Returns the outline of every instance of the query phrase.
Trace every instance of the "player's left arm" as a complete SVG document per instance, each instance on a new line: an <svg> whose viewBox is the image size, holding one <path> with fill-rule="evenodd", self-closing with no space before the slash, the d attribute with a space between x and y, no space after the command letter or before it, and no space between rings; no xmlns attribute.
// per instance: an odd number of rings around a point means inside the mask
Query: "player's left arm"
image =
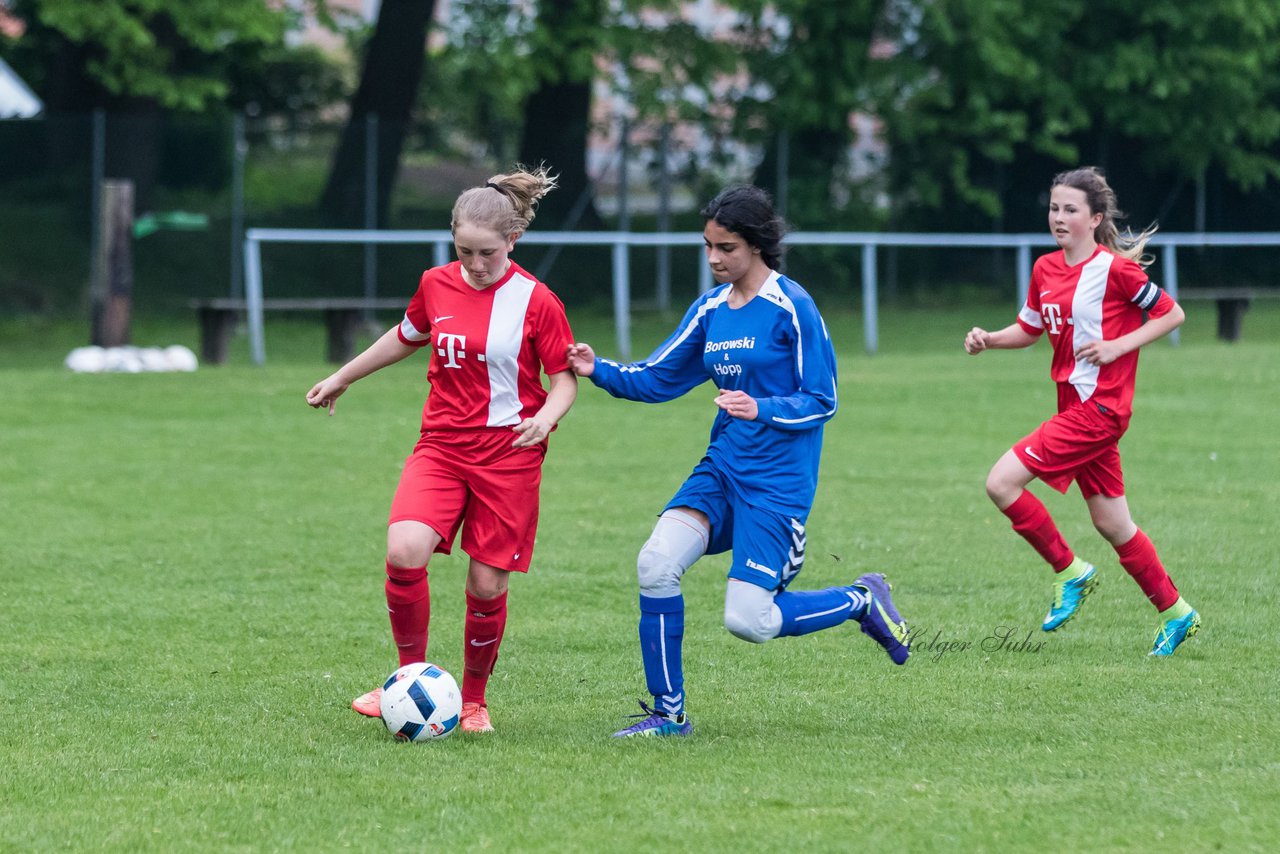
<svg viewBox="0 0 1280 854"><path fill-rule="evenodd" d="M833 418L837 408L837 380L834 351L827 328L815 305L809 300L798 300L796 304L796 321L799 328L794 347L798 388L791 394L767 397L756 400L758 408L757 420L776 429L795 431L813 429Z"/></svg>
<svg viewBox="0 0 1280 854"><path fill-rule="evenodd" d="M531 335L534 351L549 380L548 395L539 410L523 420L512 429L517 435L512 447L528 447L544 442L576 400L577 380L568 360L568 350L574 339L562 302L549 289L536 291L536 302L531 308L533 312Z"/></svg>
<svg viewBox="0 0 1280 854"><path fill-rule="evenodd" d="M1105 365L1162 337L1180 326L1185 319L1185 313L1181 306L1161 288L1148 280L1127 294L1129 300L1148 311L1148 321L1136 329L1115 339L1084 342L1074 350L1076 358L1097 365Z"/></svg>
<svg viewBox="0 0 1280 854"><path fill-rule="evenodd" d="M576 399L577 391L577 382L576 377L571 370L567 369L548 375L550 388L542 408L512 429L519 435L513 443L513 447L526 447L536 445L546 440L550 433L569 410Z"/></svg>

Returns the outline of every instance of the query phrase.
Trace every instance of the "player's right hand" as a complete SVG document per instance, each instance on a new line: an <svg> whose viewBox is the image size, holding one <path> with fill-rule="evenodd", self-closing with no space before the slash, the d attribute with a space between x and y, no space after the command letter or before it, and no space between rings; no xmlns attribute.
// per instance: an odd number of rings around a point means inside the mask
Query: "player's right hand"
<svg viewBox="0 0 1280 854"><path fill-rule="evenodd" d="M334 414L336 399L347 390L349 384L336 379L336 374L331 376L315 384L306 396L306 401L312 408L327 408L330 416Z"/></svg>
<svg viewBox="0 0 1280 854"><path fill-rule="evenodd" d="M590 345L583 343L576 343L569 346L567 350L567 357L570 369L578 376L587 377L591 376L594 371L595 354Z"/></svg>
<svg viewBox="0 0 1280 854"><path fill-rule="evenodd" d="M964 348L970 355L975 355L983 351L989 347L990 339L990 333L978 327L974 327L967 334L964 340Z"/></svg>

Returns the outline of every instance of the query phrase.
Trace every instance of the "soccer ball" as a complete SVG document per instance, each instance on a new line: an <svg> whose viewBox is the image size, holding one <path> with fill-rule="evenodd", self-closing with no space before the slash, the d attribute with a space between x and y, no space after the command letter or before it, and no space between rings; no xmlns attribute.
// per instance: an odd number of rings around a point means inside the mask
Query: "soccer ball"
<svg viewBox="0 0 1280 854"><path fill-rule="evenodd" d="M402 666L386 680L380 704L382 718L390 733L397 739L407 741L423 741L446 737L457 728L461 709L461 695L454 677L437 665L421 662Z"/></svg>

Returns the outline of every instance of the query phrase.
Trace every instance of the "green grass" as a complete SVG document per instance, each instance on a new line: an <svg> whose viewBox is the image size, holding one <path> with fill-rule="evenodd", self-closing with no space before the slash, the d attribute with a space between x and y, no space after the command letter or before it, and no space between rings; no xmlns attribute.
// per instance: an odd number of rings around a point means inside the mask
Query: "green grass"
<svg viewBox="0 0 1280 854"><path fill-rule="evenodd" d="M830 426L802 588L846 582L865 570L885 570L920 640L910 664L898 669L853 627L752 647L720 627L726 558L706 558L687 575L686 675L696 736L676 743L610 741L644 690L635 634L634 557L659 509L702 452L713 407L707 390L657 408L616 401L585 384L548 457L535 568L512 582L511 621L489 693L497 734L402 746L347 705L395 667L381 590L384 517L401 461L415 439L424 366L405 363L355 385L329 419L304 407L303 392L326 372L319 324L269 324L267 366L251 367L241 338L228 365L185 375L70 375L59 362L85 336L82 324L0 321L0 804L0 850L221 851L366 849L567 851L964 850L1270 850L1280 835L1280 754L1276 635L1280 458L1276 451L1280 313L1254 309L1236 346L1212 340L1212 311L1195 311L1178 348L1159 341L1143 354L1134 424L1122 446L1132 509L1206 627L1168 662L1146 657L1156 622L1150 607L1090 525L1082 500L1037 489L1078 551L1099 566L1104 582L1077 622L1048 637L1036 628L1051 595L1048 574L982 493L989 464L1052 409L1045 348L967 358L958 344L969 325L1007 323L1009 308L981 306L966 314L886 313L879 356L863 355L857 318L828 311L841 355L842 412ZM434 560L431 659L460 672L464 558ZM140 344L195 343L195 326L142 319L134 328ZM573 317L580 338L613 350L607 319ZM656 342L670 321L640 318L636 350ZM987 641L1006 626L1028 649Z"/></svg>

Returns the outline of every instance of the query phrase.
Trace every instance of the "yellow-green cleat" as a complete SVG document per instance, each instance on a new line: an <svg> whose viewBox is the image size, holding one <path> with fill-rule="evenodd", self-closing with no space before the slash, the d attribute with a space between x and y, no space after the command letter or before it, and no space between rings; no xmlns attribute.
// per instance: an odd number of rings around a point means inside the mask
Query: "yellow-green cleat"
<svg viewBox="0 0 1280 854"><path fill-rule="evenodd" d="M1042 624L1043 631L1050 632L1059 628L1077 614L1085 598L1095 590L1099 582L1099 578L1096 568L1086 563L1087 571L1076 577L1059 580L1055 579L1055 599Z"/></svg>
<svg viewBox="0 0 1280 854"><path fill-rule="evenodd" d="M1162 622L1157 629L1153 646L1149 654L1153 656L1164 657L1170 656L1184 641L1196 635L1201 625L1201 618L1196 610L1191 610L1187 615Z"/></svg>

